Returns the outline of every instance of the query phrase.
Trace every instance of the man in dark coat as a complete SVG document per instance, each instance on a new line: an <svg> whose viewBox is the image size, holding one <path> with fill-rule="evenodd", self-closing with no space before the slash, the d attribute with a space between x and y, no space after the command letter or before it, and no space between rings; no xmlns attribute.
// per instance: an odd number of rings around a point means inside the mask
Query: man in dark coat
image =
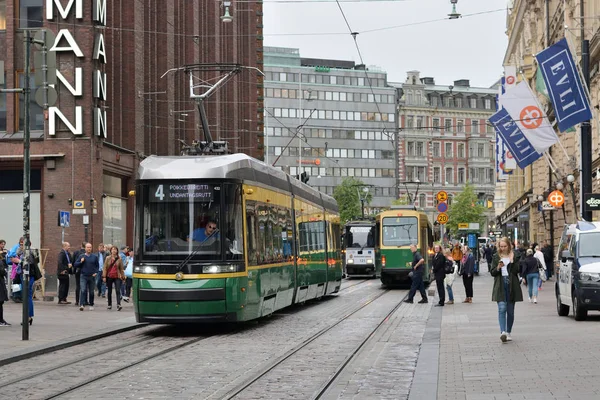
<svg viewBox="0 0 600 400"><path fill-rule="evenodd" d="M412 269L413 276L412 277L412 283L411 288L409 292L408 297L404 302L409 303L413 303L413 299L415 294L418 289L422 298L419 302L421 304L428 302L427 294L424 287L423 277L424 269L425 269L424 265L425 261L417 250L417 246L415 244L411 244L410 249L413 254Z"/></svg>
<svg viewBox="0 0 600 400"><path fill-rule="evenodd" d="M445 273L445 266L447 260L443 253L440 245L435 245L434 248L435 253L433 257L432 263L432 267L437 287L438 294L439 298L439 302L434 306L444 306L445 300L445 289L444 285Z"/></svg>
<svg viewBox="0 0 600 400"><path fill-rule="evenodd" d="M549 241L546 241L541 251L542 251L544 258L545 263L547 268L546 267L547 278L549 279L552 275L554 271L553 252L553 248Z"/></svg>
<svg viewBox="0 0 600 400"><path fill-rule="evenodd" d="M75 293L76 295L76 307L80 302L81 284L80 280L81 276L81 269L75 266L73 266L71 273L75 275L76 289ZM81 248L73 253L73 257L72 261L74 265L74 260L78 260L81 255L85 253L85 249L86 243L82 241ZM87 299L86 298L84 302L86 306L88 303Z"/></svg>
<svg viewBox="0 0 600 400"><path fill-rule="evenodd" d="M72 303L67 300L70 285L69 279L70 279L69 275L72 274L73 260L73 256L69 253L70 245L67 241L62 243L62 248L58 256L58 262L57 275L59 280L58 299L59 299L58 304L64 305Z"/></svg>
<svg viewBox="0 0 600 400"><path fill-rule="evenodd" d="M84 304L89 294L89 310L94 311L94 294L96 278L98 271L98 258L96 254L92 253L92 244L88 242L85 246L85 254L79 254L74 264L75 268L80 269L80 273L81 281L80 285L81 289L80 300L80 311L84 311Z"/></svg>

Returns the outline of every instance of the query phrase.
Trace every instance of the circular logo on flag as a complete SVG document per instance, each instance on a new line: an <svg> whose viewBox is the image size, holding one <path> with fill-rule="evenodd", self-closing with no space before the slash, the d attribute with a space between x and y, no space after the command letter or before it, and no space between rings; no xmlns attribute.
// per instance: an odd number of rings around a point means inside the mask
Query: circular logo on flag
<svg viewBox="0 0 600 400"><path fill-rule="evenodd" d="M514 76L510 76L506 77L506 83L510 85L514 84L516 79L515 78Z"/></svg>
<svg viewBox="0 0 600 400"><path fill-rule="evenodd" d="M520 115L521 124L528 129L535 129L542 125L542 117L543 115L541 110L537 106L531 105L522 109Z"/></svg>

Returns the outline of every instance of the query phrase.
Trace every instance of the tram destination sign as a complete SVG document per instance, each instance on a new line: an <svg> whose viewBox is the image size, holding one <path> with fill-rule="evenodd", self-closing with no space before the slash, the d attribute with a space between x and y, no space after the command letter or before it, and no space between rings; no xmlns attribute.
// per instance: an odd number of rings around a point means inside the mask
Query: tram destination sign
<svg viewBox="0 0 600 400"><path fill-rule="evenodd" d="M151 202L188 202L191 200L201 202L211 202L214 198L214 192L221 189L217 186L204 184L194 184L176 183L174 184L157 184L149 185L149 198Z"/></svg>

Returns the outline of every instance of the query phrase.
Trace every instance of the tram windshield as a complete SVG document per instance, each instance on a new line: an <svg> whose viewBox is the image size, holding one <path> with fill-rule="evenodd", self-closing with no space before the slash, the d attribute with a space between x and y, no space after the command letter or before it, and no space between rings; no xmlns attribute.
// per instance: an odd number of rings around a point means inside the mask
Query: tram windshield
<svg viewBox="0 0 600 400"><path fill-rule="evenodd" d="M407 246L411 244L415 244L418 245L418 219L415 217L385 217L382 224L383 230L382 241L384 246Z"/></svg>
<svg viewBox="0 0 600 400"><path fill-rule="evenodd" d="M346 226L345 242L346 248L355 248L374 247L373 234L371 233L372 227L370 226Z"/></svg>
<svg viewBox="0 0 600 400"><path fill-rule="evenodd" d="M149 258L174 259L183 259L194 252L194 259L203 260L223 260L223 256L228 260L242 259L243 247L243 236L241 196L241 186L233 184L205 184L201 182L164 182L142 185L142 203L143 210L139 228L143 235L143 255Z"/></svg>

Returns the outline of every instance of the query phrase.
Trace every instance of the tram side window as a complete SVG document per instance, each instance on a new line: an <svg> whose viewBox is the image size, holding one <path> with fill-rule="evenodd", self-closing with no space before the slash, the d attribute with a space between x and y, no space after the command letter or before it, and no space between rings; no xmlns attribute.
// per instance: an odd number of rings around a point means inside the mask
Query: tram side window
<svg viewBox="0 0 600 400"><path fill-rule="evenodd" d="M225 214L226 218L225 231L225 236L227 240L227 259L242 259L243 251L243 242L242 203L241 186L236 184L227 184L225 187L226 193L225 197L226 201L226 210Z"/></svg>
<svg viewBox="0 0 600 400"><path fill-rule="evenodd" d="M291 209L271 205L252 201L248 201L246 206L248 235L247 235L249 258L250 265L257 265L280 262L291 259L292 254L292 246L291 242L292 234L292 228Z"/></svg>
<svg viewBox="0 0 600 400"><path fill-rule="evenodd" d="M258 236L258 224L256 214L256 202L252 201L248 201L246 204L246 213L247 235L246 234L248 257L249 265L257 265L258 263L257 256L258 258L258 242L257 244Z"/></svg>
<svg viewBox="0 0 600 400"><path fill-rule="evenodd" d="M338 252L341 250L341 227L339 223L335 222L331 223L332 235L333 246L332 250Z"/></svg>
<svg viewBox="0 0 600 400"><path fill-rule="evenodd" d="M312 222L303 222L299 224L299 238L300 242L299 247L300 253L305 253L314 252L313 259L324 259L324 254L322 254L325 249L325 229L323 221L316 221Z"/></svg>

